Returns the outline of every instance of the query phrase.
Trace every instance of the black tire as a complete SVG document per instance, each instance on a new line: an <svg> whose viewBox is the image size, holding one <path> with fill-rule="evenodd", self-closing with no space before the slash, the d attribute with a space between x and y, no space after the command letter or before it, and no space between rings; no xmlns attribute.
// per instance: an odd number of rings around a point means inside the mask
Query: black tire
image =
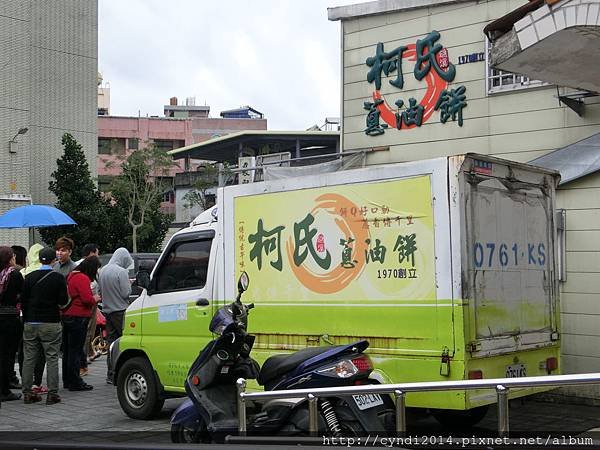
<svg viewBox="0 0 600 450"><path fill-rule="evenodd" d="M478 424L484 418L490 406L484 406L462 411L460 410L432 410L432 414L439 423L448 428L459 429L468 429Z"/></svg>
<svg viewBox="0 0 600 450"><path fill-rule="evenodd" d="M171 428L171 439L173 443L185 443L189 444L196 443L210 443L211 441L210 437L205 427L203 426L199 429L190 429L178 424L174 424Z"/></svg>
<svg viewBox="0 0 600 450"><path fill-rule="evenodd" d="M120 405L124 412L131 418L144 420L151 419L159 413L164 403L164 399L160 398L158 384L151 365L147 359L142 357L135 357L126 361L120 369L118 373L117 382L117 394Z"/></svg>

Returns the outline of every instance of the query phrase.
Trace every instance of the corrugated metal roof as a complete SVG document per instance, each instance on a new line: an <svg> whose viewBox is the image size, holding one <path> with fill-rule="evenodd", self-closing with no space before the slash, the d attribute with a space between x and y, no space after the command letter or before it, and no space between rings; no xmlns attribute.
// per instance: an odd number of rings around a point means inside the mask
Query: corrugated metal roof
<svg viewBox="0 0 600 450"><path fill-rule="evenodd" d="M530 161L530 164L559 171L561 175L560 185L576 180L586 175L596 172L600 170L600 132L590 137Z"/></svg>
<svg viewBox="0 0 600 450"><path fill-rule="evenodd" d="M285 131L263 130L243 130L183 147L167 152L175 159L181 159L187 157L212 161L237 161L241 147L250 143L265 145L279 143L281 151L296 150L296 141L298 141L302 149L310 146L337 148L339 144L340 132L336 131Z"/></svg>

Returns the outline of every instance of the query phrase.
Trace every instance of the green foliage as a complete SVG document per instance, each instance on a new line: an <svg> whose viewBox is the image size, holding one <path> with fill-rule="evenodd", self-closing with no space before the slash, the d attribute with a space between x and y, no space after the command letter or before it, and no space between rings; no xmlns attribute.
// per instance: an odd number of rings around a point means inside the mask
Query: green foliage
<svg viewBox="0 0 600 450"><path fill-rule="evenodd" d="M151 206L150 210L146 215L144 224L137 229L137 252L158 252L170 225L173 220L171 215L165 214L160 211L160 199L158 199ZM133 242L132 229L126 218L128 213L127 208L127 199L122 195L120 191L111 192L113 204L109 211L108 223L110 225L107 231L113 244L112 248L125 247L132 250Z"/></svg>
<svg viewBox="0 0 600 450"><path fill-rule="evenodd" d="M212 206L209 202L207 198L208 191L218 185L218 181L219 169L213 165L205 165L202 171L197 172L199 176L195 180L190 191L185 194L183 198L184 202L184 207L190 209L196 206L198 206L205 210Z"/></svg>
<svg viewBox="0 0 600 450"><path fill-rule="evenodd" d="M64 148L64 154L57 162L57 168L52 174L49 189L57 198L55 206L66 213L77 222L76 226L49 227L40 229L41 236L46 243L53 245L56 239L62 236L67 236L73 239L76 245L76 251L89 242L97 243L102 250L110 247L106 232L107 228L106 217L108 206L101 196L92 179L87 161L81 145L69 133L65 133L62 138L62 144Z"/></svg>
<svg viewBox="0 0 600 450"><path fill-rule="evenodd" d="M169 175L169 170L174 164L172 158L154 145L149 145L130 154L122 165L122 173L114 179L110 187L114 211L121 220L126 220L131 228L131 247L136 253L139 245L145 249L156 249L163 240L172 218L162 213L159 208L163 192L170 186L162 180Z"/></svg>
<svg viewBox="0 0 600 450"><path fill-rule="evenodd" d="M76 243L75 256L84 244L92 242L98 244L102 252L110 252L121 246L141 252L152 252L159 251L169 226L172 221L172 217L159 211L163 186L159 183L154 183L150 178L150 173L161 174L173 164L169 156L153 148L137 151L128 158L118 157L123 165L123 175L117 176L113 182L111 194L105 198L101 195L91 177L90 170L81 146L70 134L65 133L63 137L64 154L57 162L57 169L53 174L48 188L58 197L55 206L69 215L77 222L77 226L52 227L40 229L43 240L51 246L61 236L71 237ZM135 192L142 196L150 191L154 193L148 197L148 202L137 201L132 205L131 192ZM129 221L130 205L133 207L132 217ZM131 221L137 225L134 232Z"/></svg>

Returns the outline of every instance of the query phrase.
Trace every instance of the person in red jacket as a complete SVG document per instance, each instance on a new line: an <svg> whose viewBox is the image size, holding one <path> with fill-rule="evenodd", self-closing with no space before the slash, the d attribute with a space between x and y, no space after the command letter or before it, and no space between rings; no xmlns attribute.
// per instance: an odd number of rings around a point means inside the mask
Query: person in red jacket
<svg viewBox="0 0 600 450"><path fill-rule="evenodd" d="M64 387L71 391L85 391L92 390L93 386L85 383L80 376L80 363L87 330L87 325L95 304L99 300L98 295L94 296L90 287L90 283L95 280L101 263L97 256L89 256L78 265L67 277L68 293L71 299L70 305L63 310L62 320L63 328L63 350L62 373Z"/></svg>

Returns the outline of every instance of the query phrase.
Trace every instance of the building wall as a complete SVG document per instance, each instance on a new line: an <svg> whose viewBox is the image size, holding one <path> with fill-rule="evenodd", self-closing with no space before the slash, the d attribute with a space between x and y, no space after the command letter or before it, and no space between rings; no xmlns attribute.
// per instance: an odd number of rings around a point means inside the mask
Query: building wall
<svg viewBox="0 0 600 450"><path fill-rule="evenodd" d="M138 138L141 148L156 139L163 140L179 140L186 146L231 133L246 130L267 130L267 119L247 119L201 118L197 117L175 118L166 117L160 118L104 116L97 116L98 138L123 139ZM163 202L161 208L166 212L174 214L176 222L183 222L192 220L198 213L198 208L184 208L182 198L189 189L177 189L171 202ZM114 155L99 154L97 150L98 176L115 176L121 172L122 159ZM185 161L181 159L176 161L170 172L170 177L185 170ZM196 170L197 162L190 167L192 171ZM126 150L127 155L133 150Z"/></svg>
<svg viewBox="0 0 600 450"><path fill-rule="evenodd" d="M562 283L561 297L563 344L563 364L571 372L596 372L600 370L600 329L597 325L600 321L600 253L600 174L593 174L562 186L557 197L557 207L566 209L566 240L567 248L566 259L567 277L566 282ZM597 396L600 400L600 390Z"/></svg>
<svg viewBox="0 0 600 450"><path fill-rule="evenodd" d="M95 154L97 145L96 136L97 30L97 0L78 2L63 0L44 2L29 0L0 0L0 90L0 204L0 213L28 202L53 204L55 199L48 189L51 174L56 168L56 160L64 153L61 143L62 133L69 132L83 145L93 176L96 170ZM28 245L27 229L15 232L0 231L0 240L14 243L17 234L20 245ZM28 127L28 133L18 136L14 154L8 152L9 141L22 127Z"/></svg>
<svg viewBox="0 0 600 450"><path fill-rule="evenodd" d="M159 118L137 117L103 116L97 116L97 130L99 138L138 138L141 146L156 139L165 140L178 140L183 141L185 146L204 141L214 137L245 130L267 130L267 119L179 118ZM96 151L98 170L98 175L117 175L120 171L117 158L113 156L100 154ZM174 171L178 172L183 170L183 160L179 160ZM107 167L107 161L111 163Z"/></svg>
<svg viewBox="0 0 600 450"><path fill-rule="evenodd" d="M98 16L97 1L75 2L68 0L59 0L50 2L31 1L32 14L30 82L31 96L30 122L32 135L31 150L35 159L31 165L32 180L39 180L31 185L33 201L37 203L53 203L54 198L48 191L47 181L56 167L56 160L64 154L61 142L62 134L69 131L82 146L93 177L96 173L96 161L97 133L96 126L97 104L97 62L98 49L97 40L98 28L97 24Z"/></svg>
<svg viewBox="0 0 600 450"><path fill-rule="evenodd" d="M108 84L103 87L98 85L98 114L106 115L110 115L110 88Z"/></svg>
<svg viewBox="0 0 600 450"><path fill-rule="evenodd" d="M480 152L527 162L547 152L577 141L600 131L600 102L591 100L582 119L571 110L558 104L556 87L524 90L511 93L487 95L485 79L486 66L484 62L457 65L458 56L484 51L484 26L490 21L501 16L523 4L520 0L500 0L485 2L470 2L367 17L343 22L343 150L350 150L389 146L389 151L379 151L369 157L370 164L403 161L468 152ZM364 102L370 99L374 86L366 81L367 71L366 58L374 55L377 42L384 42L386 52L401 45L413 43L433 29L441 33L440 43L448 49L451 62L456 65L456 77L449 87L465 85L468 105L464 110L464 127L459 127L453 120L441 125L438 111L420 128L400 131L389 128L382 136L372 137L365 134L367 112L364 108ZM417 81L412 74L414 63L403 60L404 88L401 92L387 82L395 77L394 73L382 80L382 92L390 99L402 98L407 103L409 96L421 100L425 91L425 83Z"/></svg>
<svg viewBox="0 0 600 450"><path fill-rule="evenodd" d="M468 2L351 19L342 21L343 49L343 95L342 108L343 124L342 147L345 151L376 148L381 149L368 155L368 164L399 162L470 152L476 152L525 162L600 132L600 99L587 99L584 117L580 117L557 101L557 88L553 86L489 95L486 88L486 65L484 61L458 65L458 56L484 52L485 41L483 30L486 24L524 4L521 0L494 0L485 2ZM372 101L374 86L365 80L369 69L365 62L366 58L374 55L377 42L383 42L387 52L401 45L413 44L434 29L441 33L440 43L449 50L450 61L456 66L456 76L449 88L465 85L468 105L463 110L464 124L461 128L454 120L442 125L438 111L420 127L409 130L386 129L384 134L374 137L365 134L367 112L364 108L364 101ZM591 176L561 187L557 196L558 207L567 208L567 281L561 284L563 332L563 372L598 372L600 365L600 329L597 325L600 314L600 303L596 302L600 287L600 176ZM400 97L407 103L410 96L420 100L424 94L425 82L418 82L413 75L414 63L403 61L404 87L401 91L387 83L397 75L382 78L382 91L389 103ZM559 92L568 92L566 88L559 88Z"/></svg>
<svg viewBox="0 0 600 450"><path fill-rule="evenodd" d="M185 146L193 143L192 136L191 122L186 119L134 117L104 116L97 116L97 122L98 138L119 138L123 139L138 138L140 147L144 147L155 139L166 140L176 140L184 142ZM100 154L96 151L98 170L98 176L112 176L119 175L121 162L115 155ZM172 169L172 176L183 169L183 160L177 162L177 166ZM132 153L128 149L127 154Z"/></svg>
<svg viewBox="0 0 600 450"><path fill-rule="evenodd" d="M0 214L10 209L30 202L30 180L28 175L29 161L29 150L32 140L30 132L17 138L19 144L15 144L16 154L9 153L9 142L20 128L29 126L30 86L28 80L28 74L31 57L28 47L30 40L31 16L29 0L16 1L1 0L0 9L3 13L0 17L0 68L0 138ZM23 245L28 243L26 230L10 231L0 229L0 239L5 243L16 243Z"/></svg>

